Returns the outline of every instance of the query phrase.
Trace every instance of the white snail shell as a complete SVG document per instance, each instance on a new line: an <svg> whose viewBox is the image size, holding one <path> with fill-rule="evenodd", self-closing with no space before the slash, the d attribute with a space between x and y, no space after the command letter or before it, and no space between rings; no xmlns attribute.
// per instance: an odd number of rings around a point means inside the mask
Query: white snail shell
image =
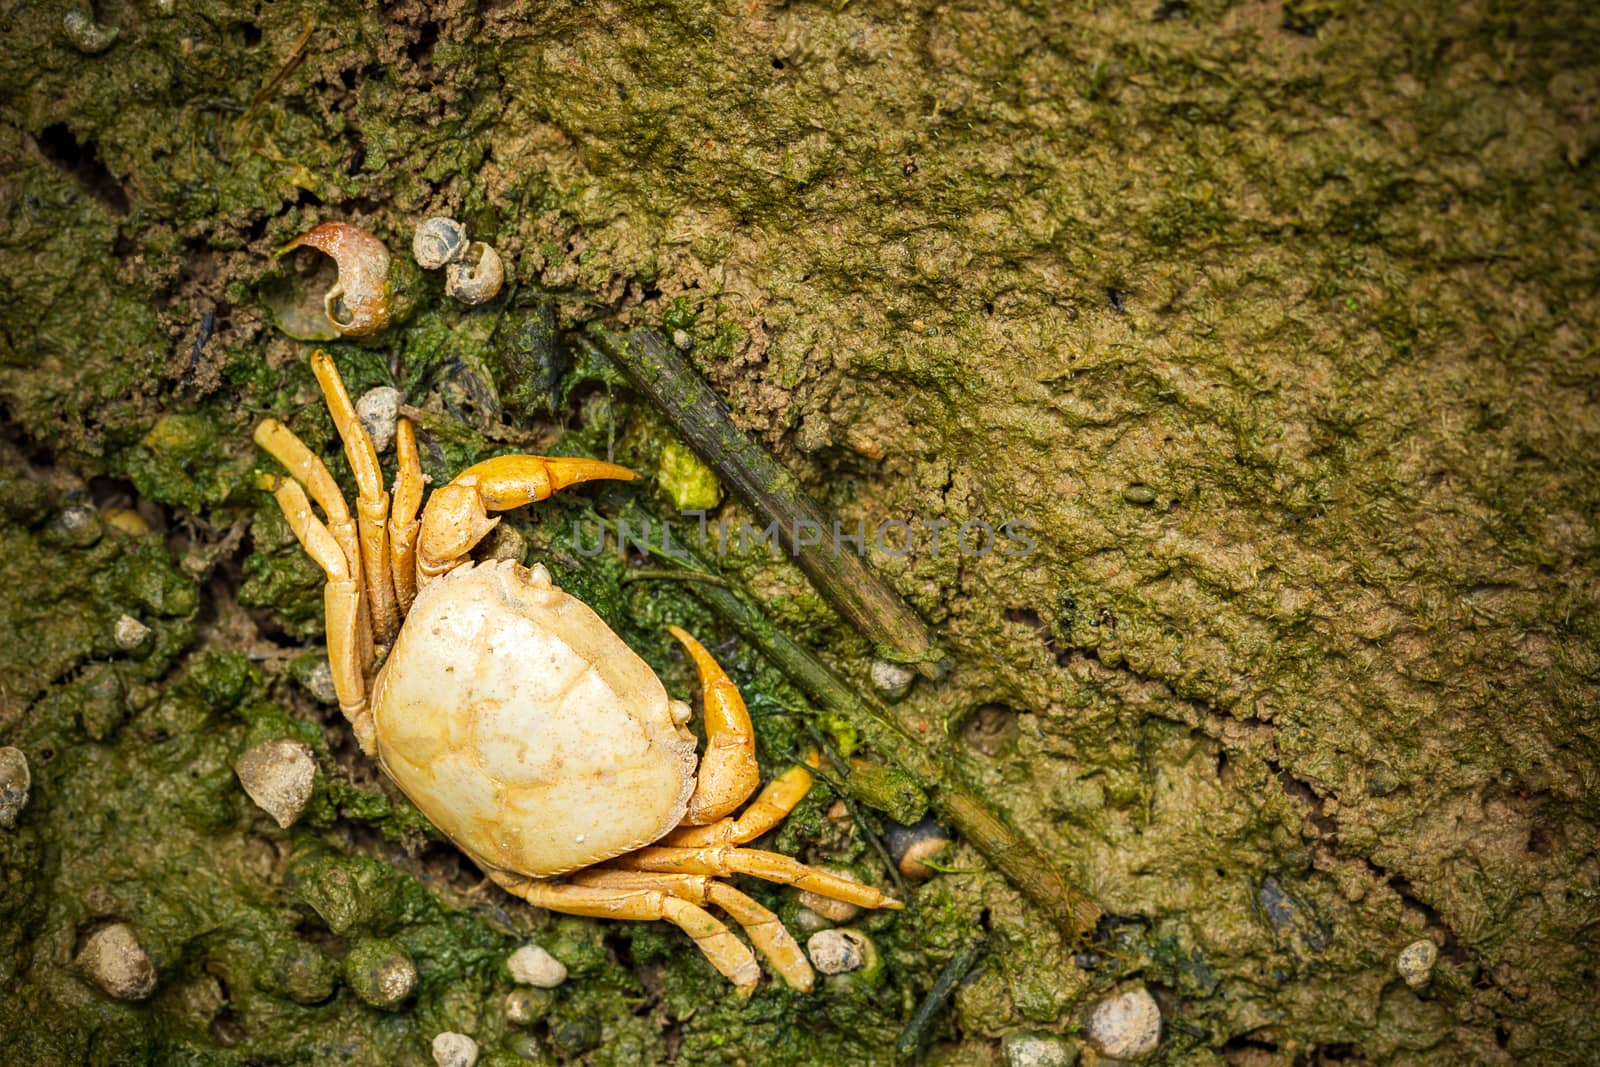
<svg viewBox="0 0 1600 1067"><path fill-rule="evenodd" d="M469 242L465 227L456 220L441 216L426 218L416 229L413 240L413 252L416 262L425 269L436 269L459 260L467 253Z"/></svg>
<svg viewBox="0 0 1600 1067"><path fill-rule="evenodd" d="M503 267L500 256L493 247L483 242L472 242L463 257L446 266L446 293L467 304L479 304L492 299L501 289L503 282Z"/></svg>

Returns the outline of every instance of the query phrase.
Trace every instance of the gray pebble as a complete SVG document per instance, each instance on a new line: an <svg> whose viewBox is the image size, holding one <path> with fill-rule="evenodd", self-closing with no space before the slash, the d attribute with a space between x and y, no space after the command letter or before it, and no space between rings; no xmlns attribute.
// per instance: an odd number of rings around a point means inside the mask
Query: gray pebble
<svg viewBox="0 0 1600 1067"><path fill-rule="evenodd" d="M872 662L870 669L870 678L874 687L883 698L891 702L899 701L907 695L916 676L916 671L906 666L879 659Z"/></svg>
<svg viewBox="0 0 1600 1067"><path fill-rule="evenodd" d="M365 392L355 404L356 412L367 431L377 452L382 453L388 450L393 442L402 398L399 390L390 386L379 386Z"/></svg>
<svg viewBox="0 0 1600 1067"><path fill-rule="evenodd" d="M1104 1055L1118 1059L1137 1059L1146 1056L1155 1050L1159 1041L1161 1021L1160 1009L1151 995L1144 987L1139 986L1100 1000L1090 1010L1084 1036Z"/></svg>
<svg viewBox="0 0 1600 1067"><path fill-rule="evenodd" d="M1001 1040L1001 1049L1006 1067L1072 1067L1078 1060L1077 1049L1059 1036L1022 1031L1006 1033Z"/></svg>
<svg viewBox="0 0 1600 1067"><path fill-rule="evenodd" d="M312 750L305 743L284 739L262 742L242 753L235 763L235 771L245 791L259 807L273 817L280 827L286 829L298 819L311 798L314 788L316 765Z"/></svg>
<svg viewBox="0 0 1600 1067"><path fill-rule="evenodd" d="M479 1057L479 1046L473 1038L464 1034L446 1031L438 1034L433 1038L431 1049L434 1061L440 1067L474 1067Z"/></svg>
<svg viewBox="0 0 1600 1067"><path fill-rule="evenodd" d="M866 962L867 948L865 935L850 929L831 929L817 932L808 939L806 949L816 970L825 975L841 974L859 969Z"/></svg>
<svg viewBox="0 0 1600 1067"><path fill-rule="evenodd" d="M29 799L32 778L25 755L20 749L10 746L0 747L0 829L13 830Z"/></svg>
<svg viewBox="0 0 1600 1067"><path fill-rule="evenodd" d="M91 980L108 994L119 999L131 1001L142 1000L153 992L157 983L156 969L131 928L125 923L118 922L102 927L89 936L77 958L78 965Z"/></svg>
<svg viewBox="0 0 1600 1067"><path fill-rule="evenodd" d="M1412 989L1419 989L1428 984L1438 959L1438 949L1432 940L1420 939L1406 946L1396 957L1396 971Z"/></svg>
<svg viewBox="0 0 1600 1067"><path fill-rule="evenodd" d="M418 975L414 962L401 946L389 941L375 940L361 942L344 959L345 980L357 997L370 1006L386 1010L398 1009L416 990Z"/></svg>
<svg viewBox="0 0 1600 1067"><path fill-rule="evenodd" d="M558 987L567 979L567 968L542 947L532 942L517 949L507 960L507 966L514 980L523 984L546 989Z"/></svg>

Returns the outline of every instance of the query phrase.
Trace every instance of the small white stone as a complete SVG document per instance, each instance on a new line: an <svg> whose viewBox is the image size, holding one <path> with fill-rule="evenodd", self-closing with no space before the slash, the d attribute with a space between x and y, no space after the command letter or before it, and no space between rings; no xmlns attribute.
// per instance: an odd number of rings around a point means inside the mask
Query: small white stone
<svg viewBox="0 0 1600 1067"><path fill-rule="evenodd" d="M687 331L680 329L675 329L672 334L672 343L680 350L686 351L692 346L692 339L690 335Z"/></svg>
<svg viewBox="0 0 1600 1067"><path fill-rule="evenodd" d="M888 701L894 702L904 698L909 691L916 674L914 670L906 666L879 659L872 662L870 669L870 679L875 689Z"/></svg>
<svg viewBox="0 0 1600 1067"><path fill-rule="evenodd" d="M1156 1049L1160 1035L1161 1017L1158 1005L1146 989L1142 986L1099 1000L1090 1011L1085 1036L1106 1056L1118 1059L1135 1059L1144 1057Z"/></svg>
<svg viewBox="0 0 1600 1067"><path fill-rule="evenodd" d="M1004 1035L1001 1041L1002 1053L1006 1067L1070 1067L1077 1062L1076 1049L1058 1036L1021 1031L1014 1031Z"/></svg>
<svg viewBox="0 0 1600 1067"><path fill-rule="evenodd" d="M115 621L113 635L116 645L124 651L134 651L147 643L153 632L151 628L129 614L123 614Z"/></svg>
<svg viewBox="0 0 1600 1067"><path fill-rule="evenodd" d="M531 943L521 947L511 954L507 961L507 967L516 982L541 988L554 988L561 985L567 978L567 968L540 945Z"/></svg>
<svg viewBox="0 0 1600 1067"><path fill-rule="evenodd" d="M123 1000L142 1000L153 992L157 983L156 969L132 930L126 923L117 922L103 927L89 936L77 958L78 965L106 993Z"/></svg>
<svg viewBox="0 0 1600 1067"><path fill-rule="evenodd" d="M399 390L391 386L379 386L369 390L360 397L355 406L356 412L367 431L377 452L384 453L393 442L402 397Z"/></svg>
<svg viewBox="0 0 1600 1067"><path fill-rule="evenodd" d="M1438 959L1438 949L1432 940L1421 939L1406 946L1398 955L1396 961L1396 971L1412 989L1419 989L1428 984Z"/></svg>
<svg viewBox="0 0 1600 1067"><path fill-rule="evenodd" d="M301 683L315 700L324 705L333 706L339 701L330 663L325 659L321 659L301 676Z"/></svg>
<svg viewBox="0 0 1600 1067"><path fill-rule="evenodd" d="M476 1041L468 1035L452 1032L441 1032L434 1037L432 1043L432 1054L437 1067L475 1067L479 1054L479 1047Z"/></svg>
<svg viewBox="0 0 1600 1067"><path fill-rule="evenodd" d="M860 968L866 960L866 938L856 931L847 929L831 929L817 932L808 939L806 946L808 955L817 971L827 975L846 973Z"/></svg>
<svg viewBox="0 0 1600 1067"><path fill-rule="evenodd" d="M298 818L313 795L316 765L312 750L302 742L280 739L261 743L244 752L235 763L235 771L245 791L256 804L274 818L281 828L289 828Z"/></svg>
<svg viewBox="0 0 1600 1067"><path fill-rule="evenodd" d="M11 746L0 747L0 829L13 829L29 800L31 777L25 754L19 749Z"/></svg>

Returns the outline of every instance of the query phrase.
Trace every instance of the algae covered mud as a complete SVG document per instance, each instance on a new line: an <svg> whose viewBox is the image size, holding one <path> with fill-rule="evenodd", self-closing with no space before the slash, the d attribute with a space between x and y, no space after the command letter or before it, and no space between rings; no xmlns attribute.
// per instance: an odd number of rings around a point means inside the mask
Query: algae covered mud
<svg viewBox="0 0 1600 1067"><path fill-rule="evenodd" d="M1568 1064L1600 1057L1592 997L1600 953L1600 565L1600 310L1600 16L1584 4L1288 3L697 5L208 5L13 4L0 11L0 451L0 741L26 759L0 758L0 999L6 1062L41 1064L431 1063L438 1034L470 1035L481 1063L1088 1063L1115 1054L1174 1064ZM846 525L1028 522L1031 553L965 553L952 541L866 557L932 629L946 667L937 678L895 671L787 562L749 544L700 563L863 694L910 688L894 712L946 755L985 806L1047 852L1104 914L1072 943L959 835L898 915L823 915L786 889L745 886L794 930L850 930L823 942L845 969L805 996L769 982L741 1001L671 927L554 917L499 894L362 759L327 695L320 583L255 476L273 466L249 441L261 417L280 418L321 455L339 452L299 337L329 277L315 252L276 253L327 220L360 224L395 260L387 328L327 346L356 396L387 385L419 427L423 467L436 486L478 458L515 450L608 456L654 478L552 501L508 523L491 551L545 561L683 696L694 687L664 628L677 623L709 639L750 699L767 776L818 740L900 777L874 796L821 782L770 846L883 885L890 872L865 828L943 783L909 780L892 745L812 702L663 561L589 547L574 535L639 508L761 525L688 456L673 427L584 341L588 327L659 329L729 403L737 420ZM504 288L468 304L409 256L415 226L446 214L501 256ZM299 817L285 830L241 786L260 750L314 765ZM507 965L529 943L540 967Z"/></svg>

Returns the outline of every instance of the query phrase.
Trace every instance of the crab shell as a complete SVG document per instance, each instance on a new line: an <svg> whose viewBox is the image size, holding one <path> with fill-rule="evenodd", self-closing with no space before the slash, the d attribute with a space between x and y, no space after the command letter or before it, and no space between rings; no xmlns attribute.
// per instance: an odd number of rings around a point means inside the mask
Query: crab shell
<svg viewBox="0 0 1600 1067"><path fill-rule="evenodd" d="M555 586L542 564L529 571L512 560L459 566L422 588L374 685L372 704L378 757L385 771L431 821L483 866L538 877L572 871L654 842L680 823L695 785L695 740L685 727L691 709L670 697L649 667L584 603Z"/></svg>

